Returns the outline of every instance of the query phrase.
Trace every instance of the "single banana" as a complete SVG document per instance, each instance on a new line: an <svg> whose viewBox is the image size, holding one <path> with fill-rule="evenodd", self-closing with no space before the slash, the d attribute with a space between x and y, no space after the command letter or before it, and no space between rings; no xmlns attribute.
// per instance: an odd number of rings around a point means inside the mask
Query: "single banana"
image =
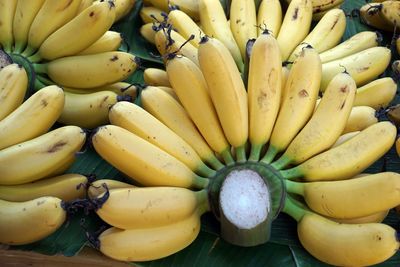
<svg viewBox="0 0 400 267"><path fill-rule="evenodd" d="M359 133L361 132L359 131L352 131L354 132L350 132L342 134L331 147L332 148L336 147L340 145L349 140L355 136Z"/></svg>
<svg viewBox="0 0 400 267"><path fill-rule="evenodd" d="M171 87L171 85L167 75L166 71L158 68L146 68L143 73L144 82L148 85L153 86L160 86Z"/></svg>
<svg viewBox="0 0 400 267"><path fill-rule="evenodd" d="M60 228L66 219L66 213L62 206L62 201L58 198L50 196L46 196L23 202L15 202L0 200L0 243L15 245L29 244L42 239L48 236Z"/></svg>
<svg viewBox="0 0 400 267"><path fill-rule="evenodd" d="M286 82L286 86L284 90L285 97L282 101L279 113L272 132L267 152L262 161L267 163L271 163L275 156L286 148L297 134L307 122L312 115L318 94L321 76L321 63L317 51L310 47L305 47L292 65L289 75Z"/></svg>
<svg viewBox="0 0 400 267"><path fill-rule="evenodd" d="M150 4L164 11L164 12L168 12L172 8L171 7L176 9L176 7L178 8L191 17L194 21L198 21L200 16L199 11L199 0L149 0Z"/></svg>
<svg viewBox="0 0 400 267"><path fill-rule="evenodd" d="M34 19L37 14L42 6L45 0L39 0L35 1L29 0L18 0L13 21L13 25L14 47L13 53L22 53L26 46L29 34L29 30Z"/></svg>
<svg viewBox="0 0 400 267"><path fill-rule="evenodd" d="M282 78L282 63L279 50L279 46L272 34L265 32L258 37L253 45L250 60L248 83L249 129L249 140L251 144L251 150L249 160L258 161L262 148L269 140L279 109L281 100Z"/></svg>
<svg viewBox="0 0 400 267"><path fill-rule="evenodd" d="M359 10L361 21L365 24L372 27L380 30L389 31L389 32L394 30L391 24L386 21L383 17L382 11L381 9L382 5L380 3L376 3L370 2L372 3L363 4L365 5L361 6Z"/></svg>
<svg viewBox="0 0 400 267"><path fill-rule="evenodd" d="M181 36L187 40L192 36L190 35L194 35L194 38L189 42L194 46L198 48L201 37L204 36L204 32L201 29L186 13L180 10L176 9L177 10L173 10L168 13L168 21L173 27Z"/></svg>
<svg viewBox="0 0 400 267"><path fill-rule="evenodd" d="M96 198L107 191L107 190L123 188L137 188L134 185L127 183L111 179L101 179L95 181L91 183L87 189L87 193L89 198L94 199L92 198Z"/></svg>
<svg viewBox="0 0 400 267"><path fill-rule="evenodd" d="M330 10L343 3L345 1L343 0L312 0L313 6L313 13L321 12L322 11Z"/></svg>
<svg viewBox="0 0 400 267"><path fill-rule="evenodd" d="M336 46L321 53L320 54L321 62L326 63L332 61L349 56L353 54L357 53L372 47L376 47L378 44L378 36L376 32L368 31L364 31L354 35L345 41Z"/></svg>
<svg viewBox="0 0 400 267"><path fill-rule="evenodd" d="M81 0L80 6L79 7L77 13L78 14L80 13L88 7L92 5L94 1L95 0Z"/></svg>
<svg viewBox="0 0 400 267"><path fill-rule="evenodd" d="M388 77L377 79L357 89L356 96L354 102L354 106L369 106L377 110L382 108L386 108L394 98L396 94L397 88L397 84L392 78Z"/></svg>
<svg viewBox="0 0 400 267"><path fill-rule="evenodd" d="M343 2L340 2L340 3L334 6L332 6L332 8L326 10L313 12L313 16L312 18L313 22L317 22L321 20L323 16L331 10L334 9L338 9L342 8L342 6Z"/></svg>
<svg viewBox="0 0 400 267"><path fill-rule="evenodd" d="M148 23L143 25L142 25L139 30L141 35L145 40L154 45L155 45L155 38L156 32L153 28L154 23Z"/></svg>
<svg viewBox="0 0 400 267"><path fill-rule="evenodd" d="M271 166L277 169L281 169L290 164L297 164L301 163L315 155L330 148L336 141L342 133L351 112L356 91L356 86L354 81L348 73L340 73L334 77L328 86L316 110L311 118L293 140L282 155L277 161L273 162Z"/></svg>
<svg viewBox="0 0 400 267"><path fill-rule="evenodd" d="M57 1L49 0L45 0L45 1L37 14L34 19L30 27L28 37L27 46L22 54L26 57L31 56L41 45L45 39L58 29L75 17L78 11L78 9L81 3L81 0L77 0L73 1L69 0L61 0Z"/></svg>
<svg viewBox="0 0 400 267"><path fill-rule="evenodd" d="M319 53L323 52L337 45L340 41L345 31L346 25L346 18L343 10L334 8L328 11L313 29L302 42L301 44L296 47L289 57L288 61L293 62L294 60L305 46L310 45Z"/></svg>
<svg viewBox="0 0 400 267"><path fill-rule="evenodd" d="M48 131L58 118L60 115L64 105L64 92L59 86L49 86L40 90L27 99L26 101L2 120L0 122L0 149L2 149L36 137ZM25 126L30 125L30 128Z"/></svg>
<svg viewBox="0 0 400 267"><path fill-rule="evenodd" d="M11 52L13 47L14 42L13 29L13 22L17 5L18 0L0 0L0 47L7 52Z"/></svg>
<svg viewBox="0 0 400 267"><path fill-rule="evenodd" d="M246 52L246 44L249 39L253 39L257 37L257 20L255 4L253 0L231 0L230 11L230 28L233 35L239 48L241 53L241 56L244 60Z"/></svg>
<svg viewBox="0 0 400 267"><path fill-rule="evenodd" d="M374 124L378 123L378 120L376 115L376 111L372 107L366 106L355 106L357 107L353 107L345 127L342 133L343 134L351 132L364 130L366 128Z"/></svg>
<svg viewBox="0 0 400 267"><path fill-rule="evenodd" d="M53 177L30 183L17 185L0 185L0 199L9 201L18 202L28 201L37 198L47 196L51 196L59 198L65 201L72 201L79 198L84 198L86 189L85 186L87 182L87 177L79 174L66 174L54 177Z"/></svg>
<svg viewBox="0 0 400 267"><path fill-rule="evenodd" d="M375 223L381 223L387 216L390 210L386 210L378 212L372 214L356 218L344 219L333 218L325 216L326 217L329 219L339 223L350 224L356 224Z"/></svg>
<svg viewBox="0 0 400 267"><path fill-rule="evenodd" d="M94 54L113 51L118 50L123 40L122 37L121 33L114 31L107 31L96 41L91 45L85 49L76 54L79 55L83 55Z"/></svg>
<svg viewBox="0 0 400 267"><path fill-rule="evenodd" d="M389 122L385 121L375 124L363 130L358 134L346 142L334 148L328 150L311 158L299 165L290 169L280 171L283 176L287 179L291 179L300 177L306 181L339 180L347 179L363 171L387 152L391 148L395 141L396 135L396 127Z"/></svg>
<svg viewBox="0 0 400 267"><path fill-rule="evenodd" d="M312 18L312 0L294 0L290 2L290 3L286 12L277 38L281 51L281 55L282 61L286 61L290 55L299 43L306 37L309 32L311 26Z"/></svg>
<svg viewBox="0 0 400 267"><path fill-rule="evenodd" d="M395 77L397 77L398 80L400 77L400 60L396 60L392 63L391 67Z"/></svg>
<svg viewBox="0 0 400 267"><path fill-rule="evenodd" d="M10 64L0 70L0 107L1 105L0 114L0 121L7 116L22 104L27 90L28 84L28 77L26 72L24 68L17 64Z"/></svg>
<svg viewBox="0 0 400 267"><path fill-rule="evenodd" d="M158 88L164 91L170 95L178 102L181 104L181 103L177 95L176 94L174 89L170 87L162 86L155 86Z"/></svg>
<svg viewBox="0 0 400 267"><path fill-rule="evenodd" d="M352 76L358 86L362 86L371 81L383 73L390 63L391 55L390 49L383 47L373 47L368 49L367 49L349 56L322 64L322 76L320 90L324 92L329 82L336 74L345 70Z"/></svg>
<svg viewBox="0 0 400 267"><path fill-rule="evenodd" d="M243 70L243 62L240 50L237 44L230 28L230 23L227 19L224 10L220 1L210 0L199 0L200 18L201 24L205 34L211 37L219 40L227 47L235 61L238 68L242 73Z"/></svg>
<svg viewBox="0 0 400 267"><path fill-rule="evenodd" d="M76 126L67 126L58 128L40 136L25 142L0 150L0 185L14 185L26 183L45 178L51 175L61 167L70 161L70 157L80 150L84 144L86 137L86 133L80 128Z"/></svg>
<svg viewBox="0 0 400 267"><path fill-rule="evenodd" d="M286 97L286 83L288 79L290 71L290 68L285 64L283 64L282 69L282 73L281 90L281 104L283 103L283 99L287 98Z"/></svg>
<svg viewBox="0 0 400 267"><path fill-rule="evenodd" d="M99 91L86 94L77 94L69 92L65 92L65 105L57 121L60 123L67 125L74 125L85 128L90 128L90 129L109 123L108 114L109 110L117 101L119 97L115 92L109 91Z"/></svg>
<svg viewBox="0 0 400 267"><path fill-rule="evenodd" d="M145 24L151 23L160 22L164 21L165 15L167 15L167 13L166 13L158 8L157 8L153 6L145 6L141 8L139 13L140 17Z"/></svg>
<svg viewBox="0 0 400 267"><path fill-rule="evenodd" d="M167 61L166 69L168 77L180 101L199 131L206 141L215 152L224 156L227 164L232 161L230 154L230 145L226 139L210 96L208 87L205 79L201 71L198 66L187 58L182 56L177 56Z"/></svg>
<svg viewBox="0 0 400 267"><path fill-rule="evenodd" d="M113 0L113 2L115 6L116 11L115 12L115 17L114 22L116 22L120 20L129 14L129 13L133 8L136 2L136 0Z"/></svg>
<svg viewBox="0 0 400 267"><path fill-rule="evenodd" d="M65 92L69 92L77 94L88 94L97 92L102 91L111 91L115 93L119 96L127 96L131 97L131 101L135 101L137 94L137 87L127 82L115 82L117 83L113 83L98 87L90 88L73 88L63 87L63 88Z"/></svg>
<svg viewBox="0 0 400 267"><path fill-rule="evenodd" d="M392 26L392 30L393 32L395 28L399 28L400 26L400 2L398 1L394 1L386 0L381 3L381 14L383 18L388 24Z"/></svg>
<svg viewBox="0 0 400 267"><path fill-rule="evenodd" d="M127 188L113 189L109 191L109 196L107 200L96 212L102 220L112 226L122 229L138 229L159 227L175 223L189 217L199 209L209 210L208 199L208 194L206 190L201 190L195 192L185 188L173 187L146 187L144 188Z"/></svg>
<svg viewBox="0 0 400 267"><path fill-rule="evenodd" d="M263 29L267 29L275 38L278 36L279 32L282 22L282 9L281 4L279 0L263 0L260 4L258 10L257 15L258 37L263 33Z"/></svg>
<svg viewBox="0 0 400 267"><path fill-rule="evenodd" d="M36 73L45 73L56 83L62 86L77 88L90 88L102 86L124 80L135 71L138 65L136 57L129 53L117 51L107 52L91 55L85 55L65 57L41 64L35 64L34 66Z"/></svg>
<svg viewBox="0 0 400 267"><path fill-rule="evenodd" d="M134 180L145 186L173 186L189 188L203 188L208 185L209 180L199 176L193 172L183 163L163 150L138 136L118 126L109 125L99 127L92 137L92 143L97 153L109 163Z"/></svg>

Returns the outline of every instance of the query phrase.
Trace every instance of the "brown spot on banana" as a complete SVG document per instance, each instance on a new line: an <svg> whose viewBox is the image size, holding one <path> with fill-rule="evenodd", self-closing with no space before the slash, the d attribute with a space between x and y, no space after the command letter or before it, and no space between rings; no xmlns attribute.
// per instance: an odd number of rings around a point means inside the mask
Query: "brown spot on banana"
<svg viewBox="0 0 400 267"><path fill-rule="evenodd" d="M59 141L53 145L46 150L46 153L53 153L59 150L68 143L64 141Z"/></svg>
<svg viewBox="0 0 400 267"><path fill-rule="evenodd" d="M298 17L299 8L297 7L296 6L294 13L292 17L292 20L296 20Z"/></svg>
<svg viewBox="0 0 400 267"><path fill-rule="evenodd" d="M300 91L299 91L298 95L301 97L308 97L309 96L308 92L304 89Z"/></svg>
<svg viewBox="0 0 400 267"><path fill-rule="evenodd" d="M115 55L109 60L113 62L114 62L118 60L119 59L117 55Z"/></svg>

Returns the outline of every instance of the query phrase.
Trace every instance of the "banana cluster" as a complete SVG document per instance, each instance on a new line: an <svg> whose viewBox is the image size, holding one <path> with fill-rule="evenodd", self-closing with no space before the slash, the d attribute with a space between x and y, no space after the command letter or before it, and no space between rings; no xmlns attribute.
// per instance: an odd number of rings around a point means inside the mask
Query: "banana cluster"
<svg viewBox="0 0 400 267"><path fill-rule="evenodd" d="M379 0L381 1L373 1L370 3L364 4L359 10L360 17L362 22L367 25L380 30L391 32L395 32L395 29L400 27L400 15L398 11L400 8L400 1L392 0L385 1Z"/></svg>

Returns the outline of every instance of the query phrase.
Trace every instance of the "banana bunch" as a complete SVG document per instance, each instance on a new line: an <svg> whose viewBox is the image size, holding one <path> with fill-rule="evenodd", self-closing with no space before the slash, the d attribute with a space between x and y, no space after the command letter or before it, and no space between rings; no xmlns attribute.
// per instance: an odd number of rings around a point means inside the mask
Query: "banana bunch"
<svg viewBox="0 0 400 267"><path fill-rule="evenodd" d="M381 1L368 3L363 5L359 10L360 17L362 22L367 25L377 29L390 32L394 32L396 28L399 28L400 24L400 15L398 11L400 8L400 1L392 0L388 1Z"/></svg>

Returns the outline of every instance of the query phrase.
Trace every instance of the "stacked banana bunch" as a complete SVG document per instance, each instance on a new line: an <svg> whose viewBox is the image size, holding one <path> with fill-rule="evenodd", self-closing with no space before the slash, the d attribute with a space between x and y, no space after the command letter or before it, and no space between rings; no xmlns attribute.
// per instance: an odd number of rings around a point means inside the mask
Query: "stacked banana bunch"
<svg viewBox="0 0 400 267"><path fill-rule="evenodd" d="M385 1L381 0L375 0L362 6L359 10L360 16L363 23L379 30L387 31L389 32L393 32L400 27L400 16L399 12L400 6L400 1L396 0Z"/></svg>
<svg viewBox="0 0 400 267"><path fill-rule="evenodd" d="M51 234L62 225L66 217L66 212L61 206L62 201L68 201L84 196L84 189L77 186L86 182L86 177L78 174L69 174L61 175L75 162L76 154L85 143L86 133L78 126L65 126L49 131L60 115L63 110L65 98L63 90L59 87L54 85L45 87L24 100L28 85L28 76L23 67L17 64L10 64L0 70L0 216L0 243L16 245L35 242Z"/></svg>
<svg viewBox="0 0 400 267"><path fill-rule="evenodd" d="M35 85L36 90L51 85L61 86L65 91L65 104L61 115L58 120L60 123L77 125L81 127L91 128L107 123L107 112L109 107L116 102L120 95L127 94L135 94L134 88L126 91L128 84L119 83L135 71L137 64L134 56L128 53L117 51L122 41L120 34L110 30L111 26L131 9L135 1L131 0L111 0L105 1L63 0L58 1L46 0L31 1L19 0L0 0L0 47L10 56L11 60L24 66L29 76L30 83Z"/></svg>

